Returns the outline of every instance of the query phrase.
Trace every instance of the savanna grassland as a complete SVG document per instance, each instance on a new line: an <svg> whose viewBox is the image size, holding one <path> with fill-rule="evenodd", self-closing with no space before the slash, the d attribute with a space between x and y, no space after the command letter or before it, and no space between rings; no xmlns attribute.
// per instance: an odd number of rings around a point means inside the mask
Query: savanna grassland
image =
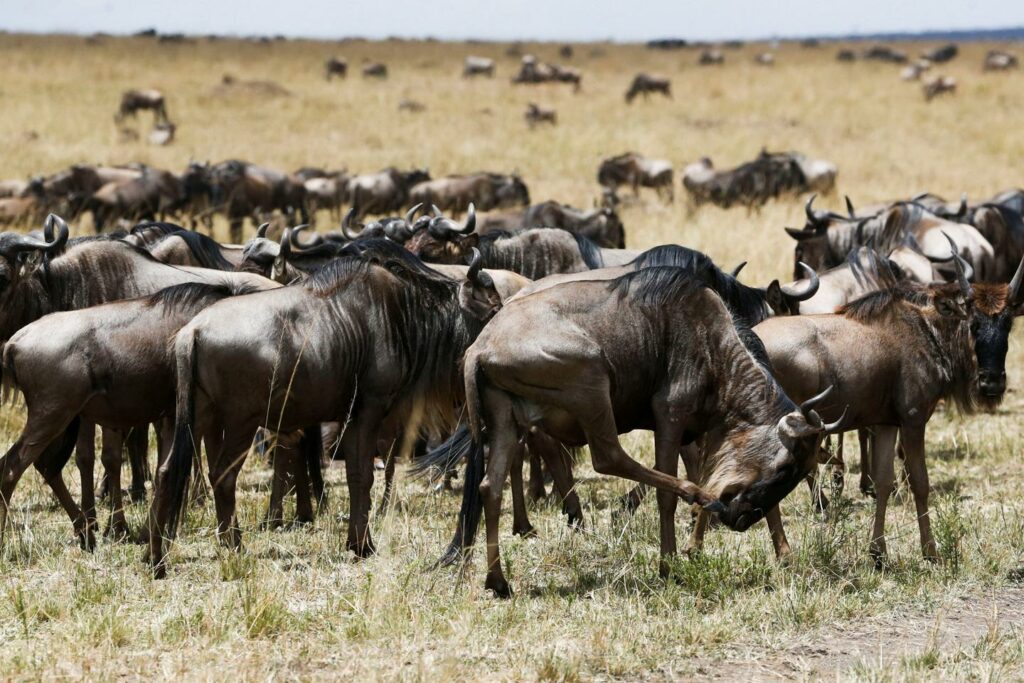
<svg viewBox="0 0 1024 683"><path fill-rule="evenodd" d="M168 580L151 581L139 546L104 542L91 555L77 549L69 524L36 474L28 474L16 495L12 526L0 554L0 678L311 679L544 680L828 677L892 680L928 678L1016 679L1024 672L1024 589L1016 588L1024 553L1024 471L1020 450L1024 343L1018 332L1011 341L1008 397L997 413L970 417L939 411L928 434L934 525L943 563L934 566L921 560L914 506L903 484L888 515L889 561L877 571L866 554L873 503L857 492L856 446L848 442L848 491L823 518L813 512L804 486L783 503L783 515L795 554L785 566L775 562L763 523L744 535L713 529L701 556L678 560L673 582L657 577L657 516L652 499L630 520L619 515L617 499L630 485L579 470L588 531L569 532L554 501L530 508L537 539L511 538L506 515L502 548L516 598L499 602L483 591L482 553L475 554L466 572L428 570L450 536L458 499L399 476L397 509L372 524L380 555L356 564L345 549L344 466L330 468L330 507L313 528L261 531L270 472L250 457L239 491L245 551L234 555L217 546L211 503L192 510L173 550ZM0 35L0 177L50 173L76 162L141 162L180 171L188 161L237 157L289 171L307 164L371 172L386 166L428 166L433 175L487 169L522 173L535 202L551 198L588 208L599 194L595 176L600 158L630 149L682 165L706 155L725 168L749 159L762 148L801 151L839 165L838 194L818 201L837 210L847 193L857 205L930 192L979 198L1022 183L1024 74L982 73L980 60L991 45L963 45L958 59L935 70L958 78L959 92L926 105L919 84L903 83L894 65L834 62L836 46L808 49L785 45L771 70L751 63L760 45L727 51L724 67L698 68L696 51L654 52L639 46L579 45L572 60L559 59L556 45L525 45L527 52L583 70L583 88L509 85L519 59L505 56L506 45L427 42L252 42L221 40L175 45L132 39ZM688 208L680 187L672 205L648 195L621 208L630 247L675 242L705 250L726 268L746 259L745 281L763 283L792 272L792 243L781 228L803 223L799 200L775 202L756 213ZM112 117L124 88L155 87L165 91L178 140L167 148L120 142ZM622 102L631 77L642 70L671 76L674 99ZM225 73L244 79L268 79L290 90L290 96L219 92L216 87ZM530 100L558 108L559 125L529 131L521 115ZM493 80L460 78L467 53L497 58L499 72ZM21 407L7 407L0 417L1 445L15 441L22 419ZM332 53L349 59L350 77L326 83L322 63ZM392 77L381 83L357 75L363 58L387 62ZM625 442L641 460L654 460L649 435L633 434ZM423 114L397 111L402 97L426 103ZM132 506L128 521L142 527L147 507ZM903 45L912 55L931 45Z"/></svg>

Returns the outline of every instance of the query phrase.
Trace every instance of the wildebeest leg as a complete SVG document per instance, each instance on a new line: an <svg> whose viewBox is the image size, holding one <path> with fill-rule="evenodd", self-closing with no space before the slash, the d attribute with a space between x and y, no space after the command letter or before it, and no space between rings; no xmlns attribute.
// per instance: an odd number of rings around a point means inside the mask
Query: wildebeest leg
<svg viewBox="0 0 1024 683"><path fill-rule="evenodd" d="M123 459L124 433L119 431L104 427L101 431L102 439L101 460L109 486L109 498L111 513L105 533L105 537L112 537L119 541L128 537L128 527L124 514L121 487L121 471Z"/></svg>
<svg viewBox="0 0 1024 683"><path fill-rule="evenodd" d="M786 537L782 521L780 509L777 504L767 512L765 518L777 559L782 560L791 554L791 548Z"/></svg>
<svg viewBox="0 0 1024 683"><path fill-rule="evenodd" d="M877 568L881 568L886 552L886 544L884 536L884 526L887 503L894 485L894 464L896 440L898 432L897 427L876 427L873 439L873 477L876 494L876 508L869 550Z"/></svg>
<svg viewBox="0 0 1024 683"><path fill-rule="evenodd" d="M242 429L222 434L208 435L206 439L209 471L209 479L213 494L218 523L217 532L219 538L225 546L234 550L241 550L241 530L236 519L236 493L237 477L245 460L251 442L254 429ZM197 471L196 480L201 475Z"/></svg>
<svg viewBox="0 0 1024 683"><path fill-rule="evenodd" d="M514 420L511 401L505 393L494 389L483 389L481 397L487 428L486 436L489 449L489 458L485 477L480 486L484 504L486 535L487 573L484 587L493 591L498 597L505 598L511 597L512 591L502 572L499 548L499 530L502 490L517 449L521 448L517 435L517 428Z"/></svg>
<svg viewBox="0 0 1024 683"><path fill-rule="evenodd" d="M643 484L637 484L620 499L620 504L626 513L630 515L634 514L647 495L649 487Z"/></svg>
<svg viewBox="0 0 1024 683"><path fill-rule="evenodd" d="M702 550L705 536L708 525L710 521L710 514L703 510L697 510L696 518L693 523L693 527L685 549L686 554L691 557L698 553Z"/></svg>
<svg viewBox="0 0 1024 683"><path fill-rule="evenodd" d="M845 433L841 432L836 435L837 443L837 450L833 455L831 460L833 493L833 497L837 498L841 497L844 489L845 479L844 437Z"/></svg>
<svg viewBox="0 0 1024 683"><path fill-rule="evenodd" d="M533 448L529 448L530 456L530 470L527 494L532 502L536 502L546 497L547 493L545 485L542 465L543 461L540 455L535 452Z"/></svg>
<svg viewBox="0 0 1024 683"><path fill-rule="evenodd" d="M916 427L902 427L900 431L900 439L905 455L905 466L914 498L920 533L922 552L925 559L931 561L938 561L938 554L935 541L931 531L928 503L929 483L925 455L925 426Z"/></svg>
<svg viewBox="0 0 1024 683"><path fill-rule="evenodd" d="M525 502L525 497L523 481L524 449L522 442L517 442L517 446L513 454L510 471L512 501L513 505L513 517L512 534L527 537L536 536L536 531L528 518Z"/></svg>
<svg viewBox="0 0 1024 683"><path fill-rule="evenodd" d="M244 216L230 214L229 217L229 231L231 242L235 244L240 244L242 241L242 233Z"/></svg>
<svg viewBox="0 0 1024 683"><path fill-rule="evenodd" d="M146 490L145 485L146 481L152 479L149 467L148 454L149 425L147 424L132 429L127 440L127 446L131 475L130 498L133 503L145 502L146 497Z"/></svg>
<svg viewBox="0 0 1024 683"><path fill-rule="evenodd" d="M283 502L290 485L290 476L294 471L294 465L291 458L292 454L288 444L282 443L281 434L276 434L273 439L270 458L272 469L272 476L271 493L267 510L262 525L264 529L278 529L284 524ZM264 429L264 434L270 434Z"/></svg>
<svg viewBox="0 0 1024 683"><path fill-rule="evenodd" d="M373 405L363 405L356 412L344 433L341 446L346 462L346 477L350 500L350 514L347 544L358 558L365 558L375 553L375 548L369 530L370 498L374 475L374 459L377 440L377 431L384 415L384 409Z"/></svg>
<svg viewBox="0 0 1024 683"><path fill-rule="evenodd" d="M80 477L81 499L81 506L87 528L87 535L92 536L97 525L96 502L96 495L93 490L94 481L95 453L95 438L96 424L82 419L76 441L75 458ZM105 474L104 480L101 484L101 492L105 492L107 486Z"/></svg>
<svg viewBox="0 0 1024 683"><path fill-rule="evenodd" d="M295 517L293 523L297 525L312 524L314 516L310 488L310 478L307 464L301 456L302 443L296 441L291 449L292 479L296 497Z"/></svg>
<svg viewBox="0 0 1024 683"><path fill-rule="evenodd" d="M875 497L875 490L872 478L872 448L871 429L858 429L858 438L860 450L860 465L861 469L860 480L860 489L863 495L869 497Z"/></svg>
<svg viewBox="0 0 1024 683"><path fill-rule="evenodd" d="M572 529L582 530L585 525L580 501L575 489L575 484L572 473L570 456L560 443L549 437L540 433L531 432L527 437L527 445L534 458L542 459L551 474L555 488L562 499L563 513L567 515L567 522Z"/></svg>
<svg viewBox="0 0 1024 683"><path fill-rule="evenodd" d="M387 451L385 458L385 468L384 473L385 479L385 483L380 505L378 511L378 516L382 517L385 516L390 508L393 496L394 478L396 463L398 456L399 440L396 439Z"/></svg>
<svg viewBox="0 0 1024 683"><path fill-rule="evenodd" d="M670 407L666 404L655 407L655 466L657 471L676 478L678 471L679 452L683 430L680 422L670 416ZM662 578L667 578L672 571L668 559L675 556L677 551L676 540L675 515L679 496L670 491L657 489L660 527L660 552L659 573Z"/></svg>

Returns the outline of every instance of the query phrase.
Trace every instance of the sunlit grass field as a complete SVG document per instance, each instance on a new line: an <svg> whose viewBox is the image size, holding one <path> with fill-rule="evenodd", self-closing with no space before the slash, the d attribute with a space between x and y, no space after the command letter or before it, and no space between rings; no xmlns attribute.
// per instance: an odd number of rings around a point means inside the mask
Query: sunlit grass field
<svg viewBox="0 0 1024 683"><path fill-rule="evenodd" d="M824 517L814 514L804 486L783 503L783 514L795 555L786 566L775 562L763 523L743 535L713 529L702 557L678 560L674 582L657 577L657 512L652 498L632 520L619 515L617 499L631 484L578 469L588 531L568 531L554 501L530 508L538 539L512 538L506 516L502 548L515 599L499 602L483 592L483 555L476 553L466 572L428 570L448 539L459 499L399 476L397 507L372 524L380 555L356 564L345 549L344 467L330 469L330 508L311 530L260 531L270 472L254 457L246 467L239 498L245 550L237 556L217 546L211 504L192 510L173 550L168 580L151 581L138 546L103 542L92 555L78 550L68 521L34 471L22 480L0 564L0 678L308 679L312 678L530 680L856 677L875 680L934 678L1016 679L1024 666L1024 637L1014 626L1024 615L1024 591L1015 589L1024 550L1024 476L1020 450L1024 341L1018 332L1011 341L1008 397L997 414L967 417L939 411L928 434L934 527L944 562L937 567L921 561L913 503L903 486L888 515L889 563L877 572L866 554L873 502L857 492L856 446L847 441L848 491ZM628 150L672 160L677 170L704 155L726 168L752 158L762 148L799 151L839 164L838 193L818 201L839 210L845 193L858 205L926 192L980 198L1022 183L1024 74L982 73L981 58L993 45L964 45L957 60L932 71L957 77L959 93L925 104L920 84L901 82L896 65L835 62L836 46L779 48L774 69L752 63L763 44L727 51L724 67L696 67L697 51L654 52L639 46L577 45L572 60L558 58L558 45L526 45L524 51L583 70L583 90L575 94L565 85L511 86L518 60L503 45L430 42L251 42L220 40L169 46L152 39L0 36L0 178L50 173L76 162L141 162L180 171L189 160L240 158L289 171L308 164L368 173L386 166L428 166L433 175L484 169L522 174L535 202L553 198L588 209L600 194L595 175L600 158ZM802 225L801 201L784 199L756 212L689 207L678 185L674 204L663 204L652 193L621 208L630 247L676 242L704 250L727 269L747 259L744 281L763 284L792 272L792 242L781 228ZM153 86L164 91L179 132L170 148L120 142L113 120L122 89ZM624 104L623 93L639 70L670 76L675 97ZM216 93L223 74L275 81L293 94L274 98ZM558 109L559 125L528 130L522 114L531 100ZM495 79L462 79L462 59L472 53L498 61ZM19 406L0 412L0 442L13 443L23 418ZM322 62L332 54L349 59L349 78L326 82ZM358 76L362 59L387 62L392 76L383 83ZM650 437L639 433L626 438L627 447L646 463L654 461ZM420 115L397 110L403 97L427 104ZM144 524L145 505L128 511L133 528ZM931 45L899 45L913 55ZM77 472L70 466L65 476L77 489ZM215 236L226 239L226 224L216 223Z"/></svg>

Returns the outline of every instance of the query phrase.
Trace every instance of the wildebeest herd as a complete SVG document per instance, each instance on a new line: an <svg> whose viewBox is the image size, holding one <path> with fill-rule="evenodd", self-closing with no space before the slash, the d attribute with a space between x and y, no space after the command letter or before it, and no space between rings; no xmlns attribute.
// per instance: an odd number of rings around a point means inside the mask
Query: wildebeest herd
<svg viewBox="0 0 1024 683"><path fill-rule="evenodd" d="M978 203L926 194L857 208L848 197L842 212L816 208L813 194L805 203L802 227L785 228L795 243L793 276L753 287L696 250L671 243L643 251L627 248L627 230L609 205L585 211L551 201L535 204L518 176L488 173L432 179L424 169L359 175L308 168L286 175L235 160L212 165L192 163L181 176L144 167L74 167L28 184L38 211L92 212L98 228L123 218L149 218L129 229L73 238L65 220L50 212L38 233L0 233L2 376L5 396L21 395L28 410L24 430L0 462L0 530L6 527L15 487L29 465L36 467L67 514L84 549L96 546L97 519L93 443L96 426L103 429L103 485L111 510L108 535L128 538L120 480L123 443L128 446L134 500L144 498L150 424L157 434L157 462L146 557L157 577L169 571L168 543L175 535L204 450L220 540L233 549L242 547L235 505L237 476L253 444L276 444L275 479L266 520L281 523L281 498L294 489L297 520L309 523L326 500L323 460L344 459L349 500L347 546L360 558L376 552L369 526L375 459L384 462L386 507L397 460L413 457L413 471L448 481L464 461L462 504L444 563L464 557L485 517L487 587L502 597L512 594L500 563L498 526L504 482L511 480L515 534L532 534L524 497L542 492L547 471L573 528L586 524L569 453L587 445L595 471L637 482L623 506L634 511L649 487L657 489L663 559L676 553L675 511L680 497L696 512L687 550L699 549L711 519L740 532L766 518L777 555L790 553L778 505L804 479L821 509L829 504L816 482L819 465L831 465L835 496L843 485L842 432L859 431L862 492L877 499L869 550L878 563L886 554L884 523L897 453L903 457L917 509L923 555L937 557L929 520L925 428L942 402L968 412L997 405L1007 390L1005 363L1013 320L1024 304L1024 190L1010 190ZM793 153L764 153L745 166L717 173L707 159L685 170L683 184L697 202L753 206L784 193L831 190L836 167ZM199 232L153 218L179 210L183 201L194 216L220 210L240 238L242 218L277 209L287 225L274 240L265 222L249 241L221 244ZM672 194L672 164L627 153L602 162L597 178L612 196L618 184ZM311 196L333 212L349 205L338 231L316 232L292 217L309 215ZM642 465L623 448L618 435L636 429L654 431L655 462ZM82 487L78 502L61 474L76 447ZM140 209L135 194L157 197ZM522 472L531 461L528 490Z"/></svg>

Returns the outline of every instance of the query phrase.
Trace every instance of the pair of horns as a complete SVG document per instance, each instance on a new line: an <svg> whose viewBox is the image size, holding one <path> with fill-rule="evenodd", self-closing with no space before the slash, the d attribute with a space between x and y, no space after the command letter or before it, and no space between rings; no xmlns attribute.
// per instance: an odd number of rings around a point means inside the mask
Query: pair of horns
<svg viewBox="0 0 1024 683"><path fill-rule="evenodd" d="M429 225L428 228L433 235L439 238L445 238L452 234L463 235L469 235L475 231L476 223L476 213L474 203L469 203L468 212L466 222L463 226L459 226L456 222L444 216L440 209L435 205L431 205L431 209L434 216Z"/></svg>
<svg viewBox="0 0 1024 683"><path fill-rule="evenodd" d="M23 251L39 250L49 255L59 253L65 246L69 238L69 228L65 220L54 214L50 213L45 220L43 228L44 239L40 240L26 235L18 236L17 240L8 248L15 253Z"/></svg>
<svg viewBox="0 0 1024 683"><path fill-rule="evenodd" d="M841 416L836 421L826 424L814 408L831 395L834 389L834 385L831 385L823 391L800 404L799 408L806 421L813 427L825 433L832 433L840 431L847 415L849 406L845 408Z"/></svg>

